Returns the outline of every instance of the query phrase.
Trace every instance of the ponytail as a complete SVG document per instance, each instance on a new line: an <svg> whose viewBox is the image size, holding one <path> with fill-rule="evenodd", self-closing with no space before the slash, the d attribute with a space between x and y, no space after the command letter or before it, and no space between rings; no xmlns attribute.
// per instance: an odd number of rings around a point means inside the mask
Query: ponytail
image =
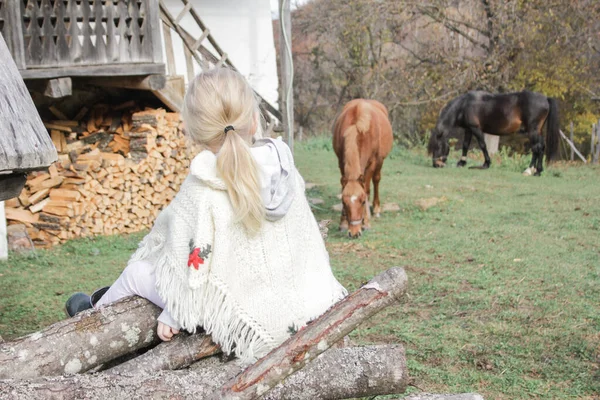
<svg viewBox="0 0 600 400"><path fill-rule="evenodd" d="M217 169L221 177L227 186L229 197L233 207L235 219L243 224L247 229L249 233L255 233L260 230L265 213L264 207L259 189L260 185L257 166L249 147L235 130L230 130L225 136L224 142L217 156Z"/></svg>
<svg viewBox="0 0 600 400"><path fill-rule="evenodd" d="M239 73L226 68L215 68L197 76L189 85L185 98L182 112L186 130L192 141L217 154L217 171L226 185L236 220L244 225L250 234L260 231L265 214L260 189L258 167L250 151L250 145L253 136L260 137L261 127L259 103L251 87Z"/></svg>

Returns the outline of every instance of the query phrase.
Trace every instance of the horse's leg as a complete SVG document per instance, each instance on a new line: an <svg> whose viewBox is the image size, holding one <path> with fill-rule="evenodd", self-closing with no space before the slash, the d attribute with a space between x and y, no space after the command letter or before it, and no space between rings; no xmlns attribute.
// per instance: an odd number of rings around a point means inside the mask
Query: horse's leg
<svg viewBox="0 0 600 400"><path fill-rule="evenodd" d="M485 169L489 168L491 164L491 160L488 153L486 143L485 145L484 135L482 131L479 127L475 126L471 126L470 129L472 133L476 138L478 142L479 146L482 151L484 155L484 164L480 167L472 167L470 168Z"/></svg>
<svg viewBox="0 0 600 400"><path fill-rule="evenodd" d="M523 175L528 176L534 175L536 176L540 176L543 169L543 165L544 143L542 135L536 131L530 131L528 134L531 145L532 157L529 167L523 172Z"/></svg>
<svg viewBox="0 0 600 400"><path fill-rule="evenodd" d="M468 129L465 130L465 131L462 150L462 156L458 163L457 162L457 167L464 167L467 163L467 155L470 145L472 137L472 132Z"/></svg>
<svg viewBox="0 0 600 400"><path fill-rule="evenodd" d="M367 168L364 175L364 187L366 195L366 203L364 208L363 229L370 229L370 218L371 214L370 207L370 191L371 181L374 175L374 165L372 162Z"/></svg>
<svg viewBox="0 0 600 400"><path fill-rule="evenodd" d="M374 196L373 205L373 212L376 218L380 217L381 210L379 194L379 183L381 179L381 171L383 164L383 159L376 167L373 177Z"/></svg>

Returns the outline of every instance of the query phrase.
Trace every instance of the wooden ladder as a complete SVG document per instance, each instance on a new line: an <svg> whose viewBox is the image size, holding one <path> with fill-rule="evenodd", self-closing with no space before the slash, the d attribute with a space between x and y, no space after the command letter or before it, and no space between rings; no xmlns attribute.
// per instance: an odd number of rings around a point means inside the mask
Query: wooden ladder
<svg viewBox="0 0 600 400"><path fill-rule="evenodd" d="M179 36L184 44L188 81L194 80L194 71L193 60L195 60L203 71L220 67L224 65L233 70L237 70L227 55L218 44L194 8L190 0L181 0L184 5L183 9L178 15L174 17L163 0L160 0L160 17L162 21L164 39L167 61L167 70L169 75L175 75L175 59L172 42L171 29L173 29ZM273 118L278 121L282 121L281 113L255 91L261 102L261 107L270 124L276 123ZM195 38L180 25L180 21L189 13L202 32L199 38ZM213 54L203 43L207 40L217 54ZM161 93L154 93L158 96L161 97ZM168 90L169 86L167 85L164 91Z"/></svg>

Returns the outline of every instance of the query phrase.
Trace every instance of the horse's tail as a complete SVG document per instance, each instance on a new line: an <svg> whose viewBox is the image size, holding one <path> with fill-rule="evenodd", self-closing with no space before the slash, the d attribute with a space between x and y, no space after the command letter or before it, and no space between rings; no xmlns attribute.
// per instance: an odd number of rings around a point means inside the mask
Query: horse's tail
<svg viewBox="0 0 600 400"><path fill-rule="evenodd" d="M547 134L546 137L546 158L548 161L553 159L556 155L558 150L560 137L558 136L560 135L559 131L560 129L559 125L558 104L556 99L548 98L548 102L550 107L546 123Z"/></svg>
<svg viewBox="0 0 600 400"><path fill-rule="evenodd" d="M356 120L355 125L358 133L367 133L370 129L372 115L371 117L371 110L369 105L366 101L362 101L357 104L356 111Z"/></svg>

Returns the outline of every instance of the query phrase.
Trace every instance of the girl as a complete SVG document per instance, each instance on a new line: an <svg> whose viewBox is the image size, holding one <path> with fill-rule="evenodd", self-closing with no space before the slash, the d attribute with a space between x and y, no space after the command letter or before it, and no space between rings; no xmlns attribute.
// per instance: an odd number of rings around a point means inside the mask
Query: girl
<svg viewBox="0 0 600 400"><path fill-rule="evenodd" d="M200 325L227 354L232 352L246 364L252 363L288 338L290 334L317 317L348 293L332 275L327 253L315 219L304 194L304 182L295 167L290 149L280 140L260 139L259 104L252 89L240 74L224 67L198 75L189 85L182 114L186 130L192 141L204 149L191 161L190 172L173 201L160 213L151 231L143 240L124 271L113 285L89 296L78 292L67 301L67 312L72 315L86 308L101 306L131 295L143 296L164 309L158 320L157 334L163 340L169 340L182 329L194 332Z"/></svg>

